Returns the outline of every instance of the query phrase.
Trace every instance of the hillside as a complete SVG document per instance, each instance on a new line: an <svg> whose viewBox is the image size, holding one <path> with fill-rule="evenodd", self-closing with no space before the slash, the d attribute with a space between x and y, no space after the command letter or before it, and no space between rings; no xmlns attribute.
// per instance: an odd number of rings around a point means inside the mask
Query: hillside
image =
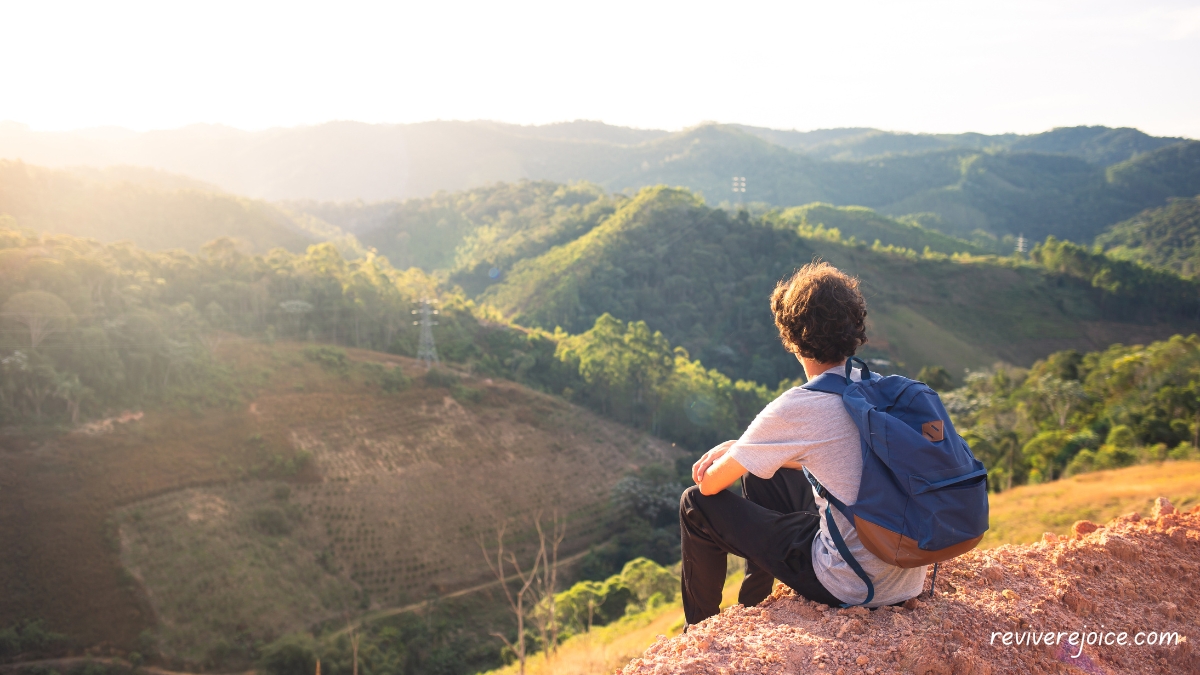
<svg viewBox="0 0 1200 675"><path fill-rule="evenodd" d="M308 214L350 233L388 258L393 265L448 273L450 281L462 285L469 295L476 296L522 259L533 258L585 234L629 199L623 194L610 194L594 184L578 183L566 185L545 181L517 181L452 193L440 192L427 198L375 203L294 201L282 203L292 212ZM781 227L799 228L816 236L835 228L842 238L922 251L926 248L945 254L994 252L1003 246L993 239L971 242L946 235L913 222L900 222L863 207L837 207L829 204L816 203L765 213L765 218Z"/></svg>
<svg viewBox="0 0 1200 675"><path fill-rule="evenodd" d="M197 252L203 244L224 235L246 242L256 252L278 247L299 251L317 240L313 224L267 203L231 195L189 178L137 168L55 170L0 159L0 214L12 216L19 226L37 232L67 234L107 241L129 240L145 249L160 250L179 248Z"/></svg>
<svg viewBox="0 0 1200 675"><path fill-rule="evenodd" d="M1156 496L1166 495L1179 510L1188 511L1200 501L1200 461L1163 463L1101 472L1048 484L1020 487L989 496L990 528L981 547L993 549L1008 544L1034 544L1048 531L1069 540L1072 524L1079 521L1106 522L1120 515L1132 512L1152 513ZM530 660L526 670L533 675L554 673L564 675L605 675L627 663L655 643L657 636L673 637L681 632L684 624L681 606L676 602L628 616L619 621L569 638L548 658L540 654ZM736 604L737 592L742 578L737 566L733 566L723 594L722 609ZM516 665L494 671L496 675L516 673Z"/></svg>
<svg viewBox="0 0 1200 675"><path fill-rule="evenodd" d="M586 234L539 257L522 261L483 294L482 299L521 324L581 332L605 311L623 320L642 320L709 366L735 377L770 383L800 375L797 362L780 348L766 300L777 279L818 256L861 278L870 308L868 356L900 363L914 373L923 365L941 364L957 376L967 368L984 368L999 360L1024 365L1059 348L1098 349L1115 342L1133 342L1166 337L1194 325L1191 284L1162 274L1155 303L1177 297L1182 304L1159 312L1134 285L1107 291L1093 283L1095 271L1083 275L1064 263L1051 268L995 258L955 258L880 250L753 219L705 207L695 195L678 189L647 188Z"/></svg>
<svg viewBox="0 0 1200 675"><path fill-rule="evenodd" d="M980 150L1012 150L1071 155L1102 166L1128 160L1141 153L1149 152L1185 139L1153 137L1133 128L1111 128L1098 126L1064 127L1032 135L1007 134L991 135L974 133L954 134L918 134L891 132L869 128L849 128L798 132L734 125L740 129L792 150L821 158L859 160L897 154L908 154L957 148Z"/></svg>
<svg viewBox="0 0 1200 675"><path fill-rule="evenodd" d="M168 407L87 426L73 433L38 437L6 436L0 458L0 528L5 541L20 543L0 550L0 581L7 590L0 625L35 616L82 645L106 642L126 648L142 643L181 663L243 664L250 644L351 612L406 603L489 579L476 539L507 519L519 552L526 549L533 516L557 509L569 523L563 556L583 550L602 533L603 505L623 471L674 458L671 447L519 385L469 377L425 381L422 367L405 358L354 350L343 363L295 343L262 344L229 340L218 357L235 374L241 401L198 415ZM390 394L380 386L382 374L402 370L414 383Z"/></svg>
<svg viewBox="0 0 1200 675"><path fill-rule="evenodd" d="M620 671L625 675L731 671L760 673L827 672L906 672L921 675L959 673L1061 672L1188 673L1200 672L1191 633L1200 620L1200 598L1195 580L1200 572L1200 510L1180 514L1163 498L1149 514L1123 516L1101 526L1085 521L1076 524L1069 540L1051 536L1036 544L974 551L940 566L935 597L871 611L861 608L836 609L807 601L783 587L755 608L733 607L696 625L684 635L660 640ZM1054 637L1051 646L1041 644L1046 634ZM1115 644L1123 631L1125 643Z"/></svg>
<svg viewBox="0 0 1200 675"><path fill-rule="evenodd" d="M1115 224L1096 238L1096 244L1112 256L1124 259L1135 260L1149 265L1171 269L1186 277L1194 277L1200 274L1200 197L1172 199L1165 207L1146 210L1131 219Z"/></svg>
<svg viewBox="0 0 1200 675"><path fill-rule="evenodd" d="M206 125L143 133L34 132L17 125L0 126L0 155L52 166L134 164L185 174L255 198L377 201L427 196L439 190L455 191L523 178L561 182L588 180L616 192L656 184L681 185L701 193L713 205L730 199L730 176L747 177L746 200L785 207L814 202L866 206L894 216L936 212L948 233L967 238L977 228L999 237L1022 233L1037 239L1050 235L1088 242L1105 227L1173 197L1200 193L1200 181L1192 165L1196 141L1150 137L1135 130L1089 127L1058 129L1032 136L932 135L892 134L869 129L823 130L807 134L710 124L671 133L628 129L584 122L529 128L488 122L431 122L407 125L375 125L335 121L317 126L249 132Z"/></svg>

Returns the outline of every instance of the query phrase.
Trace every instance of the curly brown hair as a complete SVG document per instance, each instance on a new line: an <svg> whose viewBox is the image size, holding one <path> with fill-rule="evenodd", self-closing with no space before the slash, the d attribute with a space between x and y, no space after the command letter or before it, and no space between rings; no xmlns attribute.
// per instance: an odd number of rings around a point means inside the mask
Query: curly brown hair
<svg viewBox="0 0 1200 675"><path fill-rule="evenodd" d="M789 352L824 363L836 363L855 354L858 348L867 342L865 323L867 313L865 301L858 287L858 280L842 272L826 262L815 261L800 269L789 278L778 283L771 296L771 308L784 346Z"/></svg>

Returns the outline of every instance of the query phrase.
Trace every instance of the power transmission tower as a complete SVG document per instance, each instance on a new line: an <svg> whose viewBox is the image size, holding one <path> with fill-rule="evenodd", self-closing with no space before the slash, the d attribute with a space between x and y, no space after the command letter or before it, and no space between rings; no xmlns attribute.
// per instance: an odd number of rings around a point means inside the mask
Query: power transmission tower
<svg viewBox="0 0 1200 675"><path fill-rule="evenodd" d="M422 299L420 310L412 310L413 314L421 313L421 320L412 322L416 325L420 324L421 328L417 357L429 368L439 361L432 333L432 326L438 325L431 317L438 314L438 310L432 308L436 300L430 299Z"/></svg>
<svg viewBox="0 0 1200 675"><path fill-rule="evenodd" d="M1015 249L1016 253L1023 254L1027 252L1028 248L1028 243L1022 232L1019 236L1016 241L1016 245Z"/></svg>
<svg viewBox="0 0 1200 675"><path fill-rule="evenodd" d="M737 203L739 210L742 208L743 195L746 191L746 178L743 176L734 176L732 179L732 190L737 198Z"/></svg>

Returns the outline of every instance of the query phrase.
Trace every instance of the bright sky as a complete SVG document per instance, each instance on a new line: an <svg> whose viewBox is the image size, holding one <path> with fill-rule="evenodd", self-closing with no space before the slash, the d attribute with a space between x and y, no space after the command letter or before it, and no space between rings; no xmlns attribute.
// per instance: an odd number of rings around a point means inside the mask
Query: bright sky
<svg viewBox="0 0 1200 675"><path fill-rule="evenodd" d="M739 1L471 2L216 2L64 2L1 0L0 117L51 131L113 124L137 130L172 128L198 122L221 123L245 129L311 124L337 119L371 122L412 122L436 119L487 119L527 124L587 118L636 127L678 129L708 120L792 129L865 126L905 131L1035 132L1066 125L1134 126L1157 135L1200 136L1200 2L1140 0L1126 2L1029 0L922 2Z"/></svg>

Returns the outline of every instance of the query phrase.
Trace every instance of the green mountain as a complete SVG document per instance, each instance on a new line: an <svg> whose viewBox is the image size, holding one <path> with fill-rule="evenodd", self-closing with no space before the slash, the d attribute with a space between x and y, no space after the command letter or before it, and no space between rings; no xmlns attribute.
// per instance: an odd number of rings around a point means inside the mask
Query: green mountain
<svg viewBox="0 0 1200 675"><path fill-rule="evenodd" d="M107 241L130 240L141 247L154 250L178 248L196 251L205 243L222 236L234 237L258 252L280 247L298 251L320 239L335 238L340 234L310 216L291 214L265 202L234 196L195 180L158 171L127 167L104 169L53 170L0 159L0 214L12 217L20 227L43 233L67 234Z"/></svg>
<svg viewBox="0 0 1200 675"><path fill-rule="evenodd" d="M735 125L740 129L792 150L824 159L859 160L898 154L913 154L937 150L956 149L1027 151L1070 155L1101 165L1114 164L1183 140L1179 138L1154 137L1132 128L1112 128L1097 126L1064 127L1033 135L1006 134L990 135L974 133L952 134L916 134L891 132L870 128L849 128L799 132Z"/></svg>
<svg viewBox="0 0 1200 675"><path fill-rule="evenodd" d="M377 250L400 268L416 266L430 272L441 271L474 296L518 262L584 235L630 199L622 194L609 194L595 184L581 183L565 185L544 181L518 181L401 202L323 202L301 201L282 203L291 212L309 214L342 230L357 233L363 244ZM781 227L799 228L812 236L829 236L922 251L926 248L943 254L994 252L1000 245L994 238L968 242L909 221L903 222L881 215L866 207L836 207L822 202L786 209L767 209L763 216Z"/></svg>
<svg viewBox="0 0 1200 675"><path fill-rule="evenodd" d="M240 194L269 199L364 200L373 202L428 196L440 190L454 191L523 178L561 182L590 181L610 191L633 191L653 184L681 185L702 194L711 205L741 199L783 207L815 202L866 206L892 216L933 214L946 233L970 239L976 229L997 237L1023 233L1038 240L1048 235L1088 242L1106 227L1173 197L1200 193L1200 182L1193 165L1198 149L1195 141L1152 137L1136 130L1099 127L1062 128L1035 135L897 134L868 128L796 132L710 124L676 132L629 129L586 121L529 128L488 122L435 122L407 125L373 125L339 121L317 126L250 132L206 125L152 133L43 133L12 125L0 126L0 155L53 166L80 164L138 164L190 175ZM746 193L730 193L731 176L747 178Z"/></svg>
<svg viewBox="0 0 1200 675"><path fill-rule="evenodd" d="M998 257L950 257L855 244L778 221L729 216L725 211L708 208L694 193L662 187L643 190L586 235L517 265L479 298L521 324L580 332L605 312L625 320L643 320L701 361L734 377L771 383L800 373L794 359L780 349L766 300L777 279L818 256L860 277L867 293L872 322L866 355L901 364L911 372L923 365L942 364L956 374L1001 360L1024 365L1056 348L1096 349L1117 341L1134 341L1169 335L1196 325L1197 286L1167 273L1154 272L1092 254L1072 245L1049 241L1029 264Z"/></svg>
<svg viewBox="0 0 1200 675"><path fill-rule="evenodd" d="M1129 220L1116 224L1096 239L1096 244L1113 257L1137 261L1150 265L1172 269L1185 277L1195 277L1200 271L1200 197L1173 199L1164 207L1146 210Z"/></svg>

